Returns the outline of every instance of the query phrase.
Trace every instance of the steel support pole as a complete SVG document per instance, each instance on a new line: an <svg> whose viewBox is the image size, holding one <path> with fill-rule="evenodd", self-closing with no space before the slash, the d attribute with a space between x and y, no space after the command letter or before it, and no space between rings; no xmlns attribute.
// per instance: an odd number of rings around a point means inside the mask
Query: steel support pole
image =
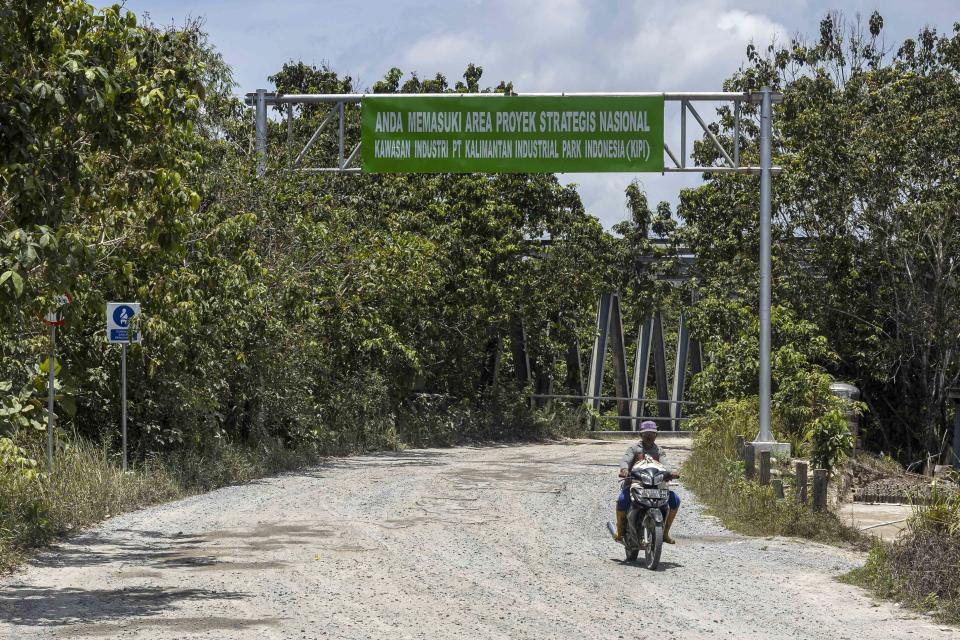
<svg viewBox="0 0 960 640"><path fill-rule="evenodd" d="M123 343L121 357L121 386L122 384L121 395L122 413L121 420L122 442L122 470L126 473L128 464L127 443L127 377L126 373L127 349L127 343Z"/></svg>
<svg viewBox="0 0 960 640"><path fill-rule="evenodd" d="M596 329L589 373L587 393L594 398L588 403L593 410L599 410L601 401L597 398L601 395L604 364L610 323L610 315L612 294L604 293L600 296L596 325Z"/></svg>
<svg viewBox="0 0 960 640"><path fill-rule="evenodd" d="M48 471L52 471L53 465L53 437L55 418L54 411L55 389L55 360L56 326L51 324L50 329L50 353L48 365L48 409L47 432L47 459Z"/></svg>
<svg viewBox="0 0 960 640"><path fill-rule="evenodd" d="M765 86L761 91L760 164L761 168L760 183L760 265L760 305L759 314L760 324L759 349L760 363L759 380L760 430L755 442L762 443L773 442L770 426L771 373L770 369L771 331L770 291L771 283L771 127L772 111L771 89Z"/></svg>
<svg viewBox="0 0 960 640"><path fill-rule="evenodd" d="M256 122L255 145L257 160L257 172L258 178L265 173L266 167L267 135L267 98L265 89L257 89L256 94Z"/></svg>
<svg viewBox="0 0 960 640"><path fill-rule="evenodd" d="M686 100L681 100L681 112L680 114L681 118L680 133L681 137L680 148L681 157L680 168L686 168L687 164L686 160L688 156L686 146L686 111L687 104Z"/></svg>
<svg viewBox="0 0 960 640"><path fill-rule="evenodd" d="M292 166L293 160L293 104L288 103L286 115L287 119L287 163L289 169Z"/></svg>
<svg viewBox="0 0 960 640"><path fill-rule="evenodd" d="M345 129L345 107L344 102L338 102L338 167L342 169L344 168L344 155L345 147L344 143Z"/></svg>
<svg viewBox="0 0 960 640"><path fill-rule="evenodd" d="M653 318L649 317L642 325L639 333L635 359L631 397L636 399L631 401L632 430L636 431L640 428L636 417L642 415L645 403L646 387L648 377L653 335Z"/></svg>
<svg viewBox="0 0 960 640"><path fill-rule="evenodd" d="M671 411L672 417L671 430L678 431L680 426L679 420L683 415L683 405L679 402L683 400L686 381L689 346L689 335L685 313L681 312L678 332L677 347L673 382Z"/></svg>
<svg viewBox="0 0 960 640"><path fill-rule="evenodd" d="M657 421L659 428L664 429L671 423L672 414L670 408L665 351L662 313L658 312L654 315L653 332L653 349L656 389L658 404L658 414L662 419Z"/></svg>
<svg viewBox="0 0 960 640"><path fill-rule="evenodd" d="M625 398L629 396L628 375L625 353L625 348L620 307L619 295L614 293L611 297L611 305L609 325L609 337L612 354L614 373L615 389L618 397ZM626 400L619 400L618 405L618 416L630 416L630 403ZM621 418L621 430L626 431L631 430L631 421L627 418Z"/></svg>

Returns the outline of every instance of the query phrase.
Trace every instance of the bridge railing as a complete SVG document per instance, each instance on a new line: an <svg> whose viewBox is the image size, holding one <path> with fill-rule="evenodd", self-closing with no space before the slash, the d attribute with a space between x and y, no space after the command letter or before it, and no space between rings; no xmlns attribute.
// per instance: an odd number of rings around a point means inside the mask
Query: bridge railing
<svg viewBox="0 0 960 640"><path fill-rule="evenodd" d="M680 415L678 411L671 411L669 415L644 415L645 404L651 403L659 405L677 405L689 407L695 407L699 404L695 401L681 400L659 400L652 398L645 398L614 396L604 396L565 394L553 394L533 393L530 397L535 400L555 400L607 402L629 402L632 410L630 415L611 415L601 414L595 417L600 420L619 420L623 426L629 425L629 431L637 431L641 422L651 420L658 423L658 427L667 428L671 431L677 431L681 430L682 423L693 417ZM592 424L591 430L596 430L596 425Z"/></svg>

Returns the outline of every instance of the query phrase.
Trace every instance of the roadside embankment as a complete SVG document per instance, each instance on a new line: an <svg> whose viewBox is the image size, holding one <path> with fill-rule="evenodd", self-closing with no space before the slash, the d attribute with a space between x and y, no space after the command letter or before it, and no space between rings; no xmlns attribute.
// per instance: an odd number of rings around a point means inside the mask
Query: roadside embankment
<svg viewBox="0 0 960 640"><path fill-rule="evenodd" d="M723 524L734 531L757 536L792 536L833 544L854 544L863 548L866 544L857 530L845 524L830 510L816 511L788 494L786 499L777 497L772 487L744 479L744 463L738 457L735 445L737 435L756 432L753 413L745 412L742 416L737 414L727 415L722 419L713 418L709 415L697 420L698 431L694 439L694 448L683 469L685 484ZM788 460L778 461L784 478L788 473Z"/></svg>

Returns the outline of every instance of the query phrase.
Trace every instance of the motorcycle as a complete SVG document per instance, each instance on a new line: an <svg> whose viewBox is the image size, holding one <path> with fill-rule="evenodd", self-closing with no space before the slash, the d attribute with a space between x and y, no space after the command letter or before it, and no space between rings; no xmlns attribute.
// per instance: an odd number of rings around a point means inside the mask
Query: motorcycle
<svg viewBox="0 0 960 640"><path fill-rule="evenodd" d="M621 542L624 546L627 561L636 561L641 550L644 552L643 567L654 571L659 565L663 542L664 522L663 510L667 507L669 496L668 486L671 476L664 466L649 456L638 462L631 469L629 476L621 481L621 488L624 483L629 483L630 507L627 513L627 526ZM608 522L608 528L615 537L616 531L615 526Z"/></svg>

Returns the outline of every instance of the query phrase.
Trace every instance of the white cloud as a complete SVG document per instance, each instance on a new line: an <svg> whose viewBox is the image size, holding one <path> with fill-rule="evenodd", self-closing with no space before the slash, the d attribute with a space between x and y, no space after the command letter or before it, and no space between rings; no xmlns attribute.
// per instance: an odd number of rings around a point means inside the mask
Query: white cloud
<svg viewBox="0 0 960 640"><path fill-rule="evenodd" d="M512 80L519 92L554 91L719 91L722 81L739 67L749 41L764 46L773 39L785 41L787 29L763 13L732 8L727 0L706 0L695 2L644 1L631 3L531 2L485 2L464 11L456 29L439 29L416 38L405 46L400 57L406 68L427 76L440 69L453 84L470 61L483 65L485 83L494 84L501 79ZM679 190L700 183L699 174L677 175L573 174L561 177L562 182L576 182L587 210L600 218L607 227L625 218L624 189L636 177L641 179L653 205L663 199L675 204ZM679 121L677 105L667 105L666 142L679 154ZM699 132L691 117L688 121L688 153ZM717 105L703 104L697 110L709 122Z"/></svg>

